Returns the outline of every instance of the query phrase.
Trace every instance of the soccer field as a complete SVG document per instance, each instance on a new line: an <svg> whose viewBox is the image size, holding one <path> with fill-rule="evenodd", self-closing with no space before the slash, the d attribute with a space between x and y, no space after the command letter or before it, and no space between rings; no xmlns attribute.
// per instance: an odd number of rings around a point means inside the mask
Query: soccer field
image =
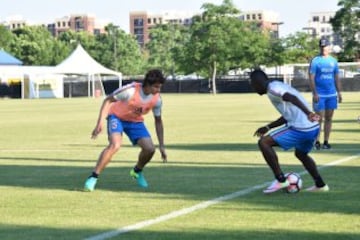
<svg viewBox="0 0 360 240"><path fill-rule="evenodd" d="M257 138L252 135L257 128L279 117L267 97L254 94L163 94L163 115L168 162L163 165L158 150L144 171L150 187L142 190L129 175L129 171L135 164L139 150L126 138L122 147L99 178L96 190L90 193L82 191L84 182L92 170L100 152L107 144L107 136L103 132L96 141L89 138L95 124L102 100L84 98L62 99L0 99L0 239L132 239L170 239L181 240L204 239L214 240L223 239L299 239L360 239L360 189L360 121L360 92L345 92L339 109L335 112L331 137L332 150L313 151L311 155L316 160L324 179L330 185L330 193L309 193L301 190L298 194L279 193L264 195L261 190L274 178L257 147ZM314 184L292 152L277 149L280 162L285 172L293 171L301 173L305 188ZM156 143L153 118L150 113L146 118L146 123ZM310 94L305 92L305 97L310 100Z"/></svg>

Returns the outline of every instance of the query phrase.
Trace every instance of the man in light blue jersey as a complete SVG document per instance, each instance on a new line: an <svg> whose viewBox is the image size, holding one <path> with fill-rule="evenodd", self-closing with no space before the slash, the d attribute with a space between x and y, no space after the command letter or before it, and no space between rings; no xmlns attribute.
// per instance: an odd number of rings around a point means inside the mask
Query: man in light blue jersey
<svg viewBox="0 0 360 240"><path fill-rule="evenodd" d="M309 69L310 88L313 96L313 110L321 116L320 123L320 131L314 146L318 151L320 148L327 149L331 149L329 142L330 133L332 128L332 122L334 111L337 107L338 101L340 104L342 100L341 91L341 86L338 71L339 73L337 60L330 55L330 43L327 39L323 38L319 40L320 54L312 59ZM322 147L320 143L320 135L322 123L324 120L324 141Z"/></svg>
<svg viewBox="0 0 360 240"><path fill-rule="evenodd" d="M319 125L318 121L320 116L310 111L307 103L302 95L295 89L289 85L279 81L270 81L265 73L260 70L255 70L250 74L251 84L252 88L260 95L267 94L271 102L281 115L281 117L270 123L257 129L254 135L259 136L258 145L267 163L273 172L275 179L268 188L263 191L266 194L272 193L288 187L289 183L284 174L280 166L277 155L273 147L279 146L285 150L295 148L295 156L299 159L316 184L306 190L316 192L324 192L329 191L329 187L325 183L319 173L315 161L309 155L319 131ZM271 128L278 128L267 134L266 134Z"/></svg>

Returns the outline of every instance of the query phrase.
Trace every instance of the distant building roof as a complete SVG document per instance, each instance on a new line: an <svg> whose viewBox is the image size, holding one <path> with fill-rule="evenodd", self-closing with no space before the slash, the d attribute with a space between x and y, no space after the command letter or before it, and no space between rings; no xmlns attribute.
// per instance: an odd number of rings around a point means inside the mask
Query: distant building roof
<svg viewBox="0 0 360 240"><path fill-rule="evenodd" d="M0 50L0 65L21 65L23 64L22 61L21 61L15 57L11 55L5 51L4 50Z"/></svg>

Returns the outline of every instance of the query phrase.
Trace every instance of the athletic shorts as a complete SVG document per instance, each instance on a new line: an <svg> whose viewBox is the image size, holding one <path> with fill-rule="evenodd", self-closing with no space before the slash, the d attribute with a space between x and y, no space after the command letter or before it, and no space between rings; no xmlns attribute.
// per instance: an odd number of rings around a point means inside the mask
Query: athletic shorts
<svg viewBox="0 0 360 240"><path fill-rule="evenodd" d="M326 110L332 110L337 109L337 105L338 101L337 100L337 96L332 96L330 97L319 97L319 101L317 103L313 103L313 110L316 112L318 112Z"/></svg>
<svg viewBox="0 0 360 240"><path fill-rule="evenodd" d="M312 149L315 141L319 132L319 126L314 129L309 131L300 131L295 129L291 127L282 127L284 128L277 129L271 132L270 135L279 146L285 150L290 150L288 149L294 148L299 151L306 154L310 152Z"/></svg>
<svg viewBox="0 0 360 240"><path fill-rule="evenodd" d="M135 145L136 145L138 140L142 138L150 138L150 135L143 122L132 122L124 121L120 119L114 115L109 115L107 119L108 120L107 125L108 123L108 134L109 136L114 133L118 133L123 134L124 131L128 137L134 146Z"/></svg>

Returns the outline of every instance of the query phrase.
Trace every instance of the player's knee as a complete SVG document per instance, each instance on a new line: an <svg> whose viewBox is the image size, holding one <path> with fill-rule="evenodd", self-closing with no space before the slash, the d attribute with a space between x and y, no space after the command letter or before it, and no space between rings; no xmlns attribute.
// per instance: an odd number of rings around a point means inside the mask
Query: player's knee
<svg viewBox="0 0 360 240"><path fill-rule="evenodd" d="M271 142L269 137L261 137L258 141L258 146L261 148L269 146L272 146Z"/></svg>
<svg viewBox="0 0 360 240"><path fill-rule="evenodd" d="M113 152L116 152L120 149L121 145L121 143L112 143L109 145L109 149Z"/></svg>
<svg viewBox="0 0 360 240"><path fill-rule="evenodd" d="M153 145L149 145L142 147L142 151L145 153L151 155L149 154L154 154L155 152L155 146Z"/></svg>
<svg viewBox="0 0 360 240"><path fill-rule="evenodd" d="M332 117L325 117L325 119L324 119L326 123L330 123L332 121Z"/></svg>
<svg viewBox="0 0 360 240"><path fill-rule="evenodd" d="M297 150L295 152L296 159L297 157L299 160L303 161L307 155L307 154Z"/></svg>

